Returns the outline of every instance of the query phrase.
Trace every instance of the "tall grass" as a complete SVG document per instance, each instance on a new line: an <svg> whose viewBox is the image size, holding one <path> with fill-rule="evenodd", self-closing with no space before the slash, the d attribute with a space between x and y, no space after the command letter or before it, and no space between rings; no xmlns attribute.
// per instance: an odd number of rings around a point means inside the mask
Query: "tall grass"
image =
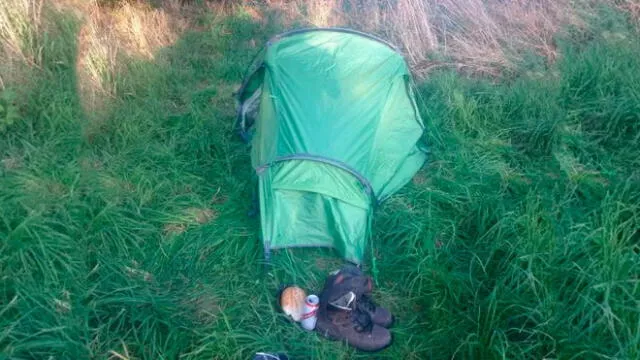
<svg viewBox="0 0 640 360"><path fill-rule="evenodd" d="M530 1L470 0L464 1L446 0L442 1L420 0L378 0L374 1L346 0L277 1L271 0L270 4L279 8L292 19L301 17L311 26L347 26L380 34L402 47L417 76L426 75L430 70L443 66L474 73L498 75L514 70L525 58L527 53L534 53L544 57L549 61L554 61L556 55L554 35L569 25L580 29L584 24L584 17L593 14L594 4L581 1Z"/></svg>
<svg viewBox="0 0 640 360"><path fill-rule="evenodd" d="M0 7L0 42L2 53L6 60L16 58L32 65L37 65L40 49L38 42L38 36L40 33L42 22L42 10L44 2L40 0L7 0Z"/></svg>
<svg viewBox="0 0 640 360"><path fill-rule="evenodd" d="M34 48L21 34L11 62L33 63L17 77L4 76L0 103L12 112L0 111L0 175L0 358L111 359L245 359L257 351L285 351L293 358L335 359L368 357L344 345L304 332L286 320L273 303L279 285L293 282L317 292L327 273L342 264L333 252L322 250L280 251L274 255L272 270L264 272L257 220L248 217L253 183L247 149L233 136L233 93L259 45L282 28L283 13L239 6L234 11L210 6L174 10L142 6L103 8L84 3L88 10L60 5L42 11ZM543 359L634 359L640 357L639 229L640 225L640 55L638 33L625 14L607 7L576 29L569 27L556 38L552 63L543 51L522 56L509 77L487 79L462 75L450 67L433 67L419 85L421 111L428 124L431 156L427 165L401 193L388 200L377 212L372 255L376 257L378 284L374 297L396 315L393 345L375 357L395 359ZM114 27L115 15L127 11L126 24L149 21L131 41ZM109 100L100 106L87 105L85 80L103 85ZM376 12L382 22L399 8L348 10ZM183 19L185 9L192 12L189 31L170 24ZM103 59L108 70L91 73L89 59ZM435 49L441 49L441 33L434 32ZM483 69L459 55L457 62ZM455 28L476 29L472 23L455 24ZM428 61L452 61L445 56Z"/></svg>
<svg viewBox="0 0 640 360"><path fill-rule="evenodd" d="M126 66L122 58L132 57L144 59L154 59L156 53L162 48L173 44L177 39L179 34L185 29L187 20L183 15L176 1L166 1L163 8L154 8L143 3L124 3L120 6L110 7L100 6L98 2L94 1L80 5L72 1L67 1L62 7L68 9L80 9L82 25L78 36L79 48L76 65L79 79L78 83L84 106L87 111L101 111L119 90L117 76Z"/></svg>
<svg viewBox="0 0 640 360"><path fill-rule="evenodd" d="M634 358L638 356L638 240L638 169L637 165L638 123L636 96L639 88L618 75L635 73L638 61L627 62L638 49L631 39L607 40L596 32L592 43L564 46L562 60L550 70L523 76L505 85L464 79L450 73L435 74L424 84L425 114L431 125L433 160L411 190L389 203L378 223L379 249L397 249L382 256L388 279L407 278L406 269L412 269L406 297L413 297L425 314L425 354L436 357L448 353L463 358Z"/></svg>

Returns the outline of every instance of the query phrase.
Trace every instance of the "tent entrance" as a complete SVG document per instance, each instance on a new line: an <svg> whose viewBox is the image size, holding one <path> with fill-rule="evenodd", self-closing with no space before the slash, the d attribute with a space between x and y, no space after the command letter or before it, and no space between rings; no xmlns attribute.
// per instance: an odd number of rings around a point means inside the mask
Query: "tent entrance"
<svg viewBox="0 0 640 360"><path fill-rule="evenodd" d="M371 196L360 180L349 171L343 169L324 160L295 158L281 160L260 168L259 174L262 235L266 253L271 249L294 247L333 247L348 260L359 263L364 256L364 251L368 238L372 206Z"/></svg>

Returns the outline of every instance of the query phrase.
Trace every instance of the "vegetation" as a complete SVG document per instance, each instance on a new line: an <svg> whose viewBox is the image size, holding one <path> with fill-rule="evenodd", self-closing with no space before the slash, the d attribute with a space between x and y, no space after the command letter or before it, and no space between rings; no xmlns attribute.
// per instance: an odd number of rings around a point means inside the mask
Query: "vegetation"
<svg viewBox="0 0 640 360"><path fill-rule="evenodd" d="M292 9L284 2L228 4L162 2L146 4L112 1L108 7L70 1L6 0L0 4L0 288L0 359L248 359L255 351L286 351L292 358L349 359L369 356L297 328L280 313L273 298L280 284L295 283L317 292L327 274L342 263L332 251L310 249L275 252L270 270L263 265L258 220L249 217L254 181L247 148L234 136L234 92L259 46L281 29L334 18L313 7ZM407 29L381 21L358 22L348 16L359 9L345 0L343 22L395 38L405 49L420 79L421 111L429 126L430 161L411 183L377 210L372 251L364 269L377 275L376 298L397 316L393 345L374 357L397 359L640 359L640 53L633 1L594 6L585 3L579 20L553 20L559 31L534 41L507 43L501 36L510 31L484 29L495 36L499 56L489 62L481 49L465 53L474 38L458 38L458 50L444 49L444 29L432 25L432 45L415 43ZM428 19L451 14L455 30L481 27L445 11ZM380 0L379 14L402 10ZM397 1L404 6L419 6L419 1ZM430 56L414 50L424 45ZM469 2L479 6L492 2Z"/></svg>

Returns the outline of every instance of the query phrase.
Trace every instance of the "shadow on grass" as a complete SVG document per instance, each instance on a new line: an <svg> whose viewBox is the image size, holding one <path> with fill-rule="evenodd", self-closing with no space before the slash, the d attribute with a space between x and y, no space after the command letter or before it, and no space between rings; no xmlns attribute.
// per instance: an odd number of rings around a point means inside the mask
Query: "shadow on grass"
<svg viewBox="0 0 640 360"><path fill-rule="evenodd" d="M101 358L122 356L148 359L213 356L225 358L244 357L272 342L258 337L252 347L250 335L232 331L241 324L252 323L260 327L264 316L266 330L276 322L266 287L260 280L261 245L257 243L256 223L247 218L252 176L246 147L236 140L232 127L235 115L232 95L258 46L278 27L274 22L258 24L241 12L219 21L204 11L199 31L187 31L174 45L159 52L154 62L128 58L125 69L115 81L118 90L96 127L95 116L82 110L75 70L79 21L67 14L52 14L52 26L43 37L42 69L34 69L23 84L7 84L17 88L20 121L8 130L0 143L3 171L0 177L0 222L2 285L0 296L0 354L11 358Z"/></svg>

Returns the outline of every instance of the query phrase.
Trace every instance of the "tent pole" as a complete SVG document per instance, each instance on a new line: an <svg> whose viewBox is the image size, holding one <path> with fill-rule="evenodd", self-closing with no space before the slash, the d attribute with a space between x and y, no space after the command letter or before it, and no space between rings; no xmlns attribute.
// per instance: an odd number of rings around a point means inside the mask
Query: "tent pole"
<svg viewBox="0 0 640 360"><path fill-rule="evenodd" d="M264 243L263 241L264 247L264 272L267 273L269 272L271 263L271 250L268 242L266 240Z"/></svg>

